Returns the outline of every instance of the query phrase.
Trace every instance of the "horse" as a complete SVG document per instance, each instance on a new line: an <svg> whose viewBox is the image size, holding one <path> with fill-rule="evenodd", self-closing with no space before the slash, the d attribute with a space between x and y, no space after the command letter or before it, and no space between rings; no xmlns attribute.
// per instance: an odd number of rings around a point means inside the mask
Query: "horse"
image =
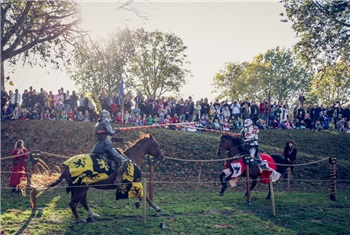
<svg viewBox="0 0 350 235"><path fill-rule="evenodd" d="M230 135L221 135L218 146L217 151L218 156L222 156L224 152L228 154L228 158L233 158L238 160L249 154L249 151L245 150L243 146L243 142L242 138L234 137ZM287 167L283 165L278 164L286 164L285 160L282 156L278 155L272 155L270 156L266 154L260 154L260 156L270 164L278 163L276 166L276 171L282 175L285 171ZM265 178L261 176L264 171L261 172L258 166L250 166L249 175L252 181L250 191L256 187L257 183L257 178L260 177L262 183L269 183L269 180L263 179ZM220 197L224 195L224 192L227 188L227 182L225 182L226 175L223 171L220 175L220 179L222 186L220 193ZM269 200L271 195L271 189L269 184L269 191L267 197L264 199ZM247 172L244 169L244 172L240 172L242 176L246 176ZM229 160L225 163L226 167L233 160ZM246 197L248 193L246 192Z"/></svg>
<svg viewBox="0 0 350 235"><path fill-rule="evenodd" d="M117 201L118 200L118 192L123 192L129 184L129 189L130 191L131 185L138 184L141 188L142 193L141 174L140 168L146 157L150 157L155 162L160 162L165 158L160 148L158 143L152 134L142 134L139 139L134 142L131 146L124 151L124 153L132 162L127 162L132 164L127 166L133 169L134 178L126 181L123 178L123 189L113 183L117 176L117 170L112 170L109 163L98 158L98 164L102 164L103 168L109 170L109 174L104 174L105 178L96 182L90 183L80 183L77 185L72 186L74 181L84 179L83 174L72 176L69 165L75 164L74 168L87 163L90 156L93 160L94 154L86 155L85 159L81 160L81 155L77 155L72 157L65 162L66 166L61 174L49 175L48 172L32 176L31 186L35 189L40 190L47 190L56 186L64 179L69 184L66 190L67 193L71 192L71 198L69 204L76 222L86 222L86 220L79 217L76 207L80 202L89 214L88 221L100 216L98 214L94 213L88 205L87 200L87 192L90 187L103 190L117 189L116 194ZM148 196L145 197L150 206L156 210L156 212L161 212L161 209L152 202ZM134 205L138 208L142 199L141 195L135 196L140 200ZM107 163L110 167L106 166Z"/></svg>

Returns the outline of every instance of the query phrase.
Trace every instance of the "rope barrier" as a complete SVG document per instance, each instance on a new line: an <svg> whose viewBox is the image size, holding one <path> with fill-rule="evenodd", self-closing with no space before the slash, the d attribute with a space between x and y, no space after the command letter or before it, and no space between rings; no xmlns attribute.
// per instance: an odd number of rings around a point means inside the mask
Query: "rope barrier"
<svg viewBox="0 0 350 235"><path fill-rule="evenodd" d="M147 183L166 184L198 184L198 181L151 181L147 181ZM316 180L312 179L308 180L302 179L293 179L293 181L304 182L329 182L332 180ZM219 184L222 182L218 181L201 181L200 184ZM115 184L105 184L97 185L99 184L95 184L92 186L89 187L102 186L112 186ZM338 179L337 182L350 182L350 179ZM68 187L76 188L83 187L87 187L87 185L79 185L77 186L70 186ZM63 186L59 186L59 185L49 189L60 188L65 188L69 185ZM270 178L260 178L255 180L251 180L251 181L255 181L266 180ZM1 189L10 189L13 187L2 186ZM239 182L245 182L248 180L240 178ZM27 189L32 189L32 187L27 187Z"/></svg>

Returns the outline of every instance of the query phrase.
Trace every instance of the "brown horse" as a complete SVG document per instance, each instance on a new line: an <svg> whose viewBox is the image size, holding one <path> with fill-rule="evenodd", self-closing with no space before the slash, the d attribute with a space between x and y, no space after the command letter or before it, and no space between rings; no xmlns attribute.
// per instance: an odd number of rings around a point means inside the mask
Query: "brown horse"
<svg viewBox="0 0 350 235"><path fill-rule="evenodd" d="M77 206L80 202L88 212L91 219L95 217L99 217L99 215L93 212L89 207L87 201L87 192L90 186L91 187L104 190L115 189L119 189L114 183L117 176L117 171L112 171L110 166L105 169L110 169L111 174L107 175L104 179L97 182L88 184L82 183L81 184L72 186L75 179L79 179L82 175L73 178L68 165L68 163L64 170L57 179L57 173L55 177L46 173L45 177L43 174L32 177L31 186L38 190L46 190L56 186L57 186L64 178L69 185L66 190L67 192L71 192L71 199L69 204L76 221L79 222L86 222L86 220L80 218L77 212ZM139 168L144 161L146 157L153 157L155 161L162 161L164 157L158 143L151 133L147 135L143 134L139 139L135 141L133 145L123 152L133 163L133 172L135 177L133 181L129 181L129 185L133 182L140 182L141 178L141 172ZM79 155L71 157L67 162L77 165L86 164L86 161L74 161L74 157L81 156ZM147 195L146 199L150 206L158 212L162 210L152 202ZM135 205L138 207L140 204L139 202ZM139 197L139 201L143 198Z"/></svg>
<svg viewBox="0 0 350 235"><path fill-rule="evenodd" d="M245 156L249 155L249 151L245 150L243 146L243 139L239 138L228 135L221 135L218 146L217 151L218 156L222 156L226 152L229 158L234 158L236 160ZM249 175L252 181L251 185L250 190L253 190L257 184L257 179L258 177L262 178L260 170L258 166L251 166L249 171ZM272 155L270 156L266 154L261 154L260 156L264 155L267 156L268 162L282 164L286 164L284 158L278 155ZM223 171L220 175L220 180L223 185L219 196L224 196L224 192L227 188L227 182L225 181L226 175ZM277 169L275 170L283 175L283 174L287 166L276 165ZM271 189L269 186L269 193L265 199L269 200L271 195ZM242 172L242 176L246 176L246 171ZM226 164L227 166L231 161L230 159Z"/></svg>

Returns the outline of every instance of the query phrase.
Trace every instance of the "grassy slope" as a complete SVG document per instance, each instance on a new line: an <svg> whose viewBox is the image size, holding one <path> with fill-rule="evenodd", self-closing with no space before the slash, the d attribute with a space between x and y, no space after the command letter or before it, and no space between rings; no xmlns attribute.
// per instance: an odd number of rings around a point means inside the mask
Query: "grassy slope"
<svg viewBox="0 0 350 235"><path fill-rule="evenodd" d="M338 189L338 202L328 201L327 189L322 188L322 182L313 184L307 181L303 184L296 180L292 186L293 193L284 193L283 182L277 188L277 218L271 217L269 205L263 198L266 193L266 186L259 186L257 191L253 193L253 206L246 206L242 197L244 185L241 181L239 193L232 193L232 188L222 197L216 196L219 186L216 182L218 174L222 168L222 162L200 163L167 160L156 168L156 180L174 183L157 183L155 202L161 205L164 211L161 215L149 210L148 226L142 226L141 210L135 211L129 201L114 201L113 191L104 192L101 200L101 193L89 193L89 202L97 213L101 213L102 217L99 222L88 225L72 225L72 215L67 206L69 195L65 194L63 188L55 189L38 197L38 206L46 207L43 215L32 214L28 204L28 198L10 194L6 188L2 188L1 199L1 219L3 228L10 234L20 233L33 234L97 234L114 234L116 227L121 234L247 234L350 234L349 210L350 204L346 183ZM28 150L38 149L44 152L43 159L52 167L56 165L60 166L65 159L53 154L72 156L76 154L89 152L94 143L91 133L94 123L84 123L53 121L14 121L1 123L1 157L10 156L16 140L23 139ZM349 167L350 158L347 148L343 147L350 144L350 135L339 133L300 131L267 130L260 133L260 149L268 153L281 153L286 141L293 140L297 145L299 151L298 158L299 163L306 163L334 155L338 156L337 179L349 179L350 173ZM212 133L192 133L155 128L143 130L154 134L166 156L184 159L218 159L215 153L219 135ZM321 180L330 178L328 160L316 164L297 168L295 178L301 180ZM3 160L2 165L2 187L7 186L12 165L11 161ZM197 194L193 191L194 183L176 184L180 182L197 182L199 166L202 168L202 187ZM138 130L119 133L127 141L134 141L138 136ZM167 230L160 230L158 226L160 222L166 222ZM81 207L80 212L86 216ZM323 185L328 187L328 182ZM179 192L179 188L185 188Z"/></svg>

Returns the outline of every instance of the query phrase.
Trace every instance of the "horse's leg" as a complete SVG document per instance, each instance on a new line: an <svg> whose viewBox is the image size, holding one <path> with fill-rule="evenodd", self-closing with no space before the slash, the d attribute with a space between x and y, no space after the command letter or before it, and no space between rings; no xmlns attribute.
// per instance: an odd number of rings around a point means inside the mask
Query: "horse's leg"
<svg viewBox="0 0 350 235"><path fill-rule="evenodd" d="M81 203L83 206L87 211L91 217L95 218L100 217L100 215L96 213L95 213L90 209L92 208L89 208L87 201L87 193L85 193L85 195L81 201Z"/></svg>
<svg viewBox="0 0 350 235"><path fill-rule="evenodd" d="M219 177L220 177L220 181L222 185L222 187L219 195L222 196L223 196L225 191L227 188L227 181L225 181L226 174L223 172L222 172Z"/></svg>
<svg viewBox="0 0 350 235"><path fill-rule="evenodd" d="M81 202L84 197L86 194L88 188L73 188L71 192L71 200L69 204L73 214L77 223L82 222L86 223L86 220L80 218L78 214L77 209L76 209L79 202Z"/></svg>
<svg viewBox="0 0 350 235"><path fill-rule="evenodd" d="M153 203L147 195L146 198L146 199L150 206L151 207L154 209L155 209L156 212L161 212L161 208L160 208ZM134 205L138 208L140 203L141 203L142 199L143 198L139 198L139 202Z"/></svg>
<svg viewBox="0 0 350 235"><path fill-rule="evenodd" d="M252 178L251 181L250 192L256 187L257 183L257 176L256 178ZM245 195L246 198L248 196L248 192L246 192Z"/></svg>
<svg viewBox="0 0 350 235"><path fill-rule="evenodd" d="M267 197L266 196L265 200L270 200L271 194L271 184L269 184L269 191Z"/></svg>

